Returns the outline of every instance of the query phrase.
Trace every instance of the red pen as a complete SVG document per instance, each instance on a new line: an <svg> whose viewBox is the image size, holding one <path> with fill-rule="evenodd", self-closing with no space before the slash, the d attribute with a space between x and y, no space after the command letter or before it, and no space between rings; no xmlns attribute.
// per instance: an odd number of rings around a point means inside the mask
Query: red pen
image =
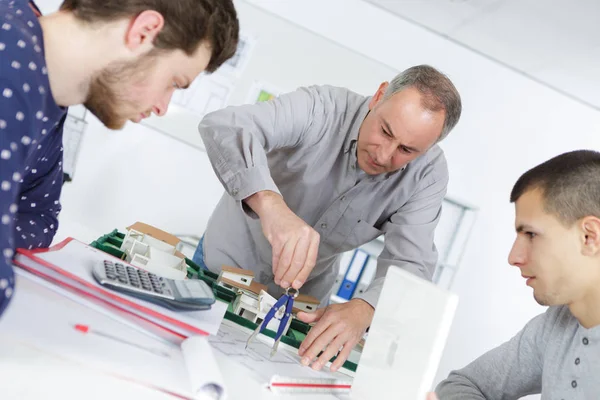
<svg viewBox="0 0 600 400"><path fill-rule="evenodd" d="M143 346L138 344L101 331L95 329L91 329L88 325L82 324L75 324L74 329L84 334L93 334L102 337L110 339L114 341L141 349L163 357L171 357L168 353L164 351Z"/></svg>

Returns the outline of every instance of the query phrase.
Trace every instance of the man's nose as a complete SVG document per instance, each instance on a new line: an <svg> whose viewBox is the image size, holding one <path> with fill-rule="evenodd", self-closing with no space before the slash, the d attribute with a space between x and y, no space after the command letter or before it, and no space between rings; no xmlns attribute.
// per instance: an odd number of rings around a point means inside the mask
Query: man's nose
<svg viewBox="0 0 600 400"><path fill-rule="evenodd" d="M524 264L526 260L525 252L522 246L519 245L518 240L515 240L508 257L508 261L510 265L519 267L520 266Z"/></svg>
<svg viewBox="0 0 600 400"><path fill-rule="evenodd" d="M395 146L381 146L378 151L376 155L377 156L376 163L382 166L386 166L390 164L391 159L396 149Z"/></svg>
<svg viewBox="0 0 600 400"><path fill-rule="evenodd" d="M155 106L154 104L152 112L153 111L155 115L160 116L164 116L168 110L168 107L172 97L174 91L170 90Z"/></svg>

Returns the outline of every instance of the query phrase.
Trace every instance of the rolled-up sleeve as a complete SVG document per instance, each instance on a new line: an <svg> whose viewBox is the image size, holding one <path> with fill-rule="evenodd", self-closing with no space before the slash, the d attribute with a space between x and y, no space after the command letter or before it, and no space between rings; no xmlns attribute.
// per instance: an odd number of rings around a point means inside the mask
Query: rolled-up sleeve
<svg viewBox="0 0 600 400"><path fill-rule="evenodd" d="M316 88L302 88L269 101L256 104L225 108L207 115L199 125L199 131L214 171L228 194L239 202L260 191L268 190L281 194L270 173L267 158L268 153L276 149L291 148L301 145L306 146L318 140L318 134L310 130L316 119L322 118L323 105Z"/></svg>
<svg viewBox="0 0 600 400"><path fill-rule="evenodd" d="M444 158L442 161L433 167L433 171L419 182L414 194L406 204L393 214L383 227L385 244L382 253L378 256L377 268L374 279L368 288L363 294L355 296L366 301L374 307L376 307L384 282L388 268L393 265L403 269L427 280L431 280L437 263L438 254L434 241L434 233L441 216L441 210L443 199L447 191L448 175L447 165Z"/></svg>

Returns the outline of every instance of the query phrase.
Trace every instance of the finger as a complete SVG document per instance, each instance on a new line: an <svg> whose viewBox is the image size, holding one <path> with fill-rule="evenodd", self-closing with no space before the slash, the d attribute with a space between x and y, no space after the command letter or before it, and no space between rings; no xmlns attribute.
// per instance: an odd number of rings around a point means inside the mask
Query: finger
<svg viewBox="0 0 600 400"><path fill-rule="evenodd" d="M282 287L289 287L291 283L295 281L298 274L302 269L304 265L306 260L310 242L308 238L302 237L298 241L294 250L293 257L292 261L289 268L285 274L282 279Z"/></svg>
<svg viewBox="0 0 600 400"><path fill-rule="evenodd" d="M315 340L329 327L330 323L327 319L321 316L319 321L311 329L308 334L302 342L299 349L299 355L303 356L305 352L309 349ZM323 315L326 311L326 307L323 312Z"/></svg>
<svg viewBox="0 0 600 400"><path fill-rule="evenodd" d="M333 372L335 372L340 368L342 367L344 363L348 358L352 350L356 344L352 341L351 341L344 343L342 349L337 356L336 360L332 363L330 370Z"/></svg>
<svg viewBox="0 0 600 400"><path fill-rule="evenodd" d="M297 313L297 318L301 320L303 322L309 324L320 320L326 309L327 308L319 308L314 312L310 313L301 311Z"/></svg>
<svg viewBox="0 0 600 400"><path fill-rule="evenodd" d="M312 239L308 248L305 263L293 282L292 285L293 288L298 289L306 282L316 263L318 252L319 243L320 239L318 235L315 235Z"/></svg>
<svg viewBox="0 0 600 400"><path fill-rule="evenodd" d="M344 342L337 337L343 333L343 332L334 325L330 325L329 328L318 337L307 350L303 358L303 364L306 359L314 359L322 352L321 356L312 363L312 368L319 371L327 361L336 354Z"/></svg>
<svg viewBox="0 0 600 400"><path fill-rule="evenodd" d="M279 262L284 245L284 244L278 241L274 243L271 243L272 249L272 270L274 276L276 272Z"/></svg>
<svg viewBox="0 0 600 400"><path fill-rule="evenodd" d="M339 334L327 345L327 347L319 357L312 365L313 370L320 370L330 359L336 355L347 340L344 336L344 332L339 330Z"/></svg>
<svg viewBox="0 0 600 400"><path fill-rule="evenodd" d="M335 339L342 332L338 329L333 324L329 324L326 329L319 333L319 335L314 337L310 343L302 343L301 346L304 346L305 349L302 356L304 358L300 361L305 365L309 365L310 361L317 357L317 355L327 347L329 343ZM318 324L314 327L316 327L320 324Z"/></svg>
<svg viewBox="0 0 600 400"><path fill-rule="evenodd" d="M288 240L283 247L275 272L275 276L274 279L276 284L280 285L282 278L287 271L290 265L295 245L295 242L292 240Z"/></svg>

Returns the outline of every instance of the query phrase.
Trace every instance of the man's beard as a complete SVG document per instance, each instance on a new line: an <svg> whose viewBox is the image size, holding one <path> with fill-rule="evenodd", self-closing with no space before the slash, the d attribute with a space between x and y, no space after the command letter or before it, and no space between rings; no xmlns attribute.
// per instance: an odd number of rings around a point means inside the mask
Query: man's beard
<svg viewBox="0 0 600 400"><path fill-rule="evenodd" d="M151 64L156 61L156 54L154 50L137 60L112 63L98 73L92 80L90 84L87 98L84 105L93 114L107 127L114 130L122 129L126 122L131 116L125 116L124 110L133 114L139 106L134 103L126 96L127 92L127 87L131 87L132 83L137 82L143 82L149 73Z"/></svg>

